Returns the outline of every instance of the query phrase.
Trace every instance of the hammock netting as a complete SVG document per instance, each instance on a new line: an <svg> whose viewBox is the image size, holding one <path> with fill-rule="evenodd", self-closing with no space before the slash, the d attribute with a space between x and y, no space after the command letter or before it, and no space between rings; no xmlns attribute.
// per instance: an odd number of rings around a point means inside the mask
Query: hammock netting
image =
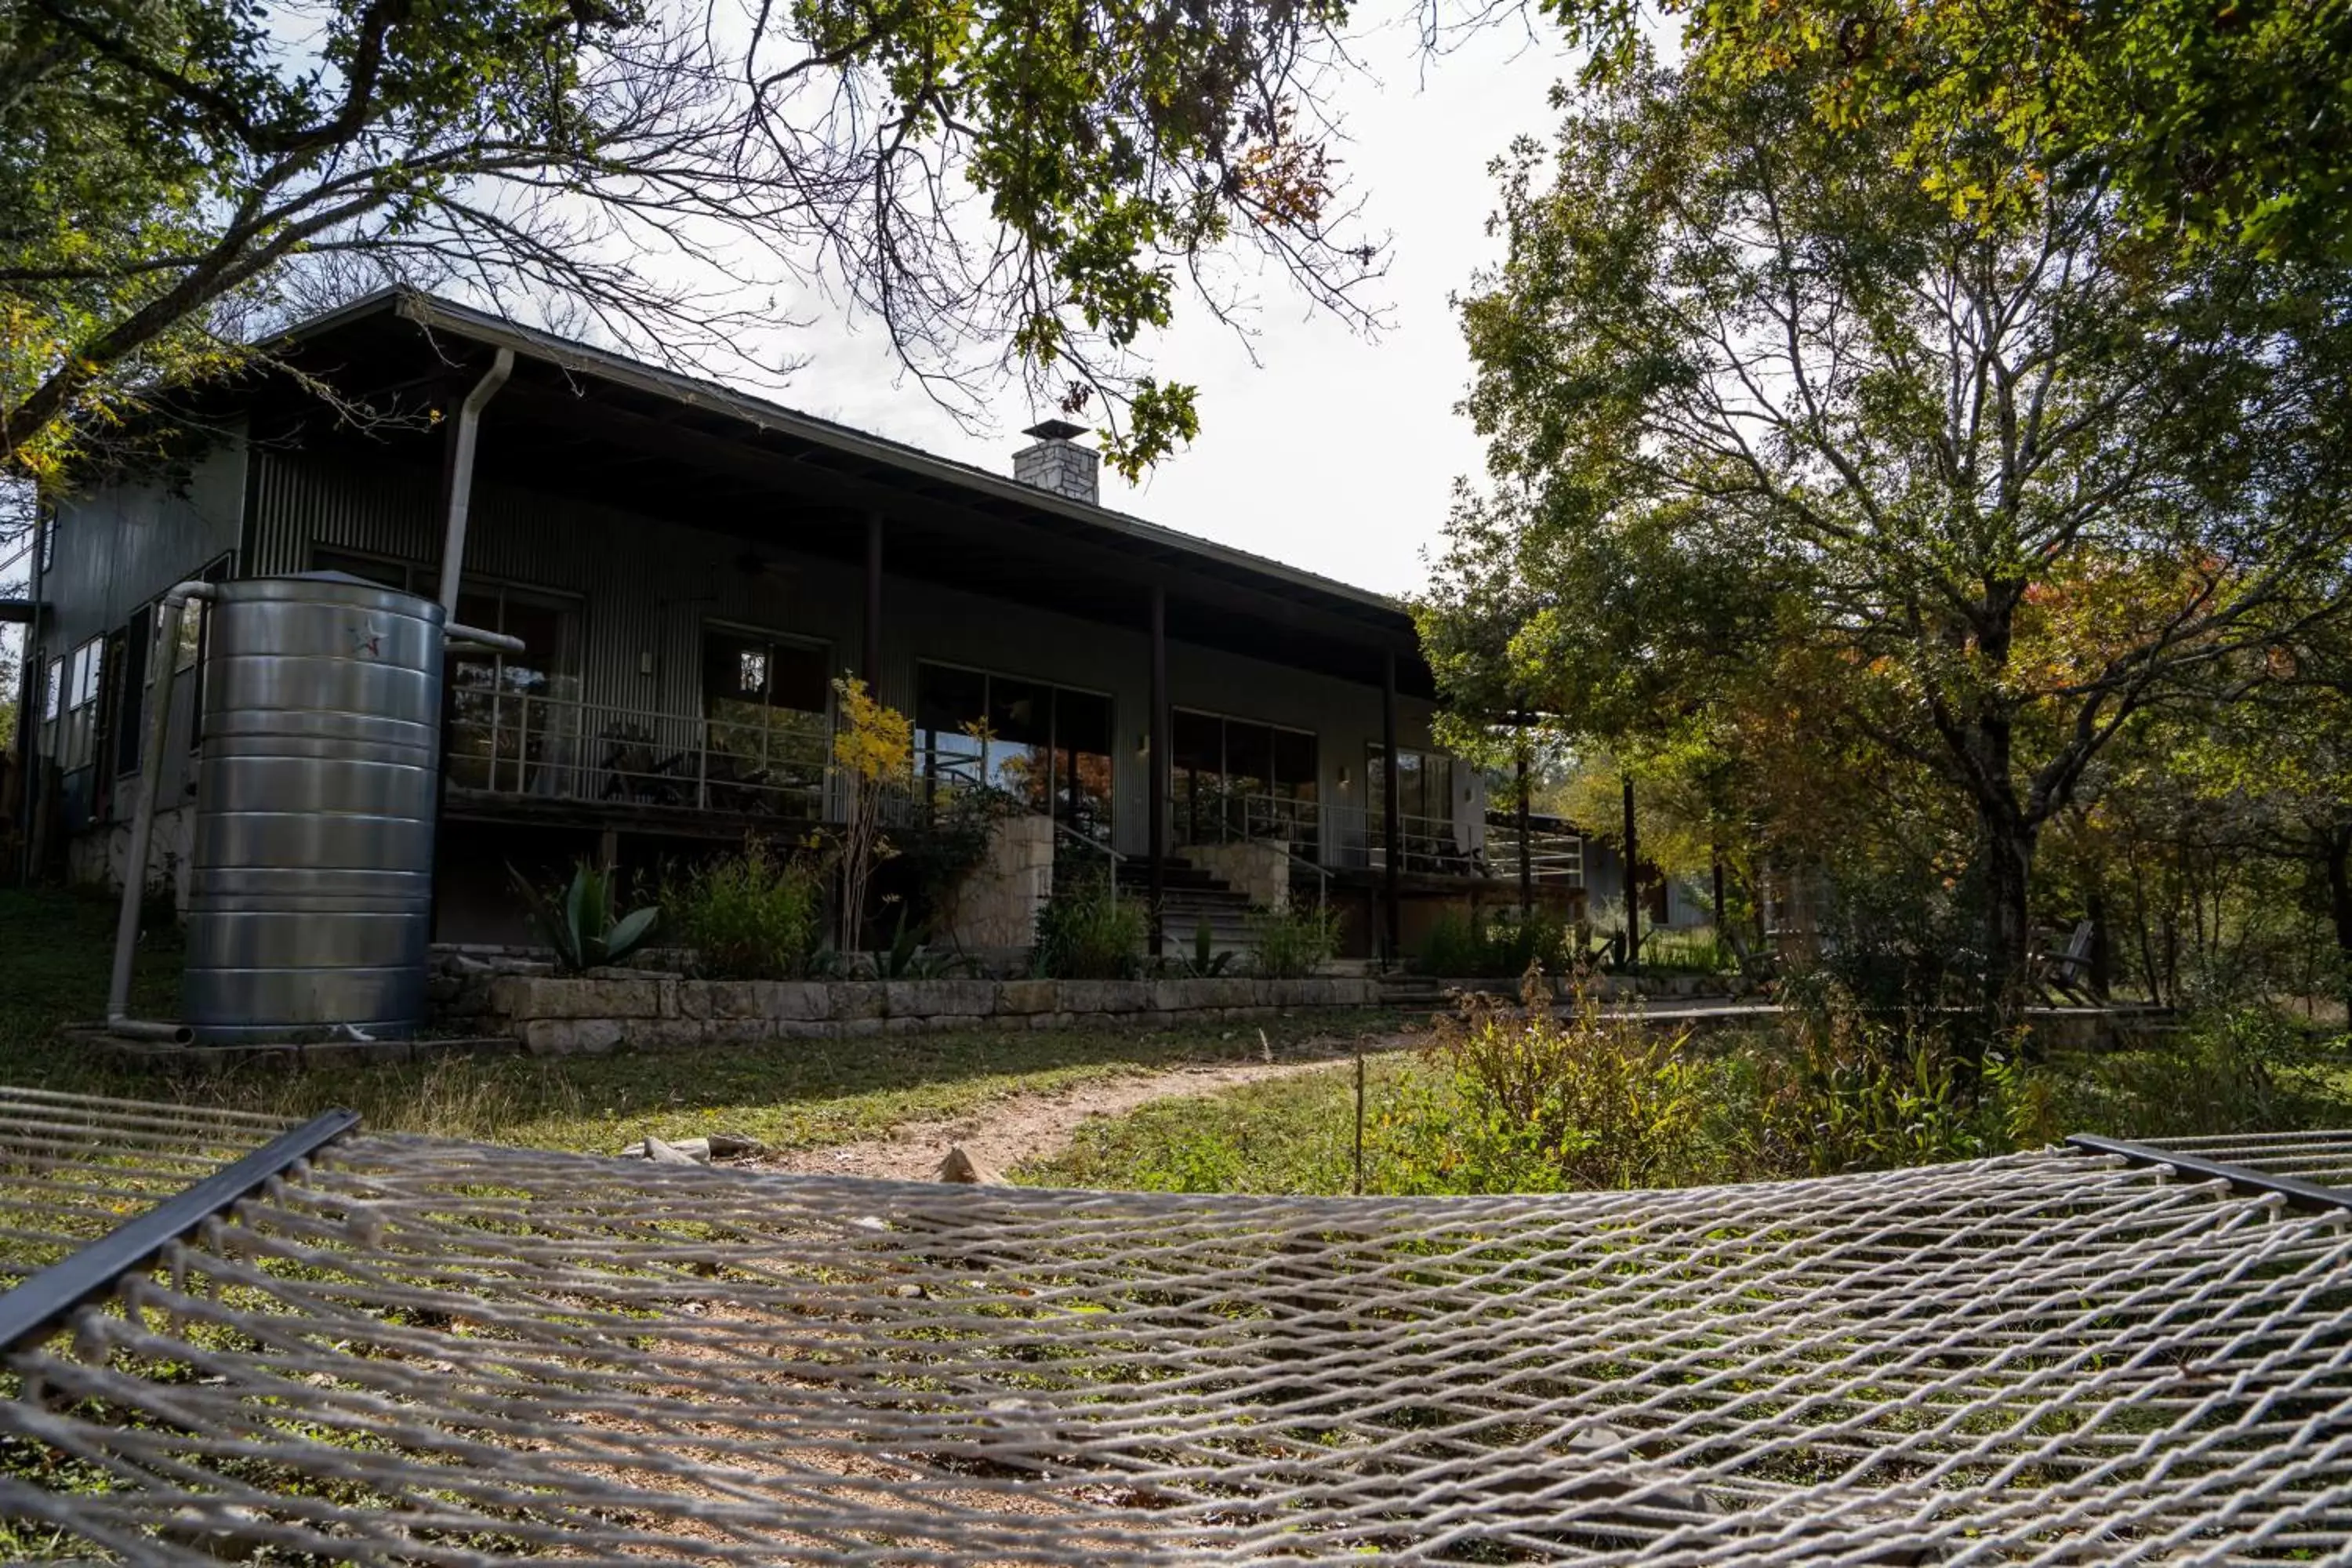
<svg viewBox="0 0 2352 1568"><path fill-rule="evenodd" d="M0 1393L0 1507L21 1550L89 1561L306 1563L1079 1563L1328 1561L1609 1563L2352 1563L2352 1242L2344 1215L2107 1156L2057 1151L1882 1173L1744 1186L1527 1197L1318 1199L1093 1194L813 1178L609 1160L362 1132L333 1142L9 1358ZM259 1117L0 1090L0 1283L15 1283L283 1128ZM2322 1181L2352 1172L2352 1132L2196 1142L2207 1157Z"/></svg>

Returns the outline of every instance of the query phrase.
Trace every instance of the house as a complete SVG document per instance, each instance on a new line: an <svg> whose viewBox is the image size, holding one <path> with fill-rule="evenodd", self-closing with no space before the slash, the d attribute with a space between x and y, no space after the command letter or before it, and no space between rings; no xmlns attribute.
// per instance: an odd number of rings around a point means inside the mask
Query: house
<svg viewBox="0 0 2352 1568"><path fill-rule="evenodd" d="M1187 936L1183 898L1265 898L1267 869L1342 909L1357 952L1393 946L1409 906L1516 877L1492 858L1484 782L1430 742L1434 686L1406 612L1389 598L1109 510L1097 501L1097 457L1066 424L1037 426L1006 474L992 473L426 296L394 290L305 324L283 346L286 362L398 416L358 424L283 374L204 391L185 420L189 447L171 472L93 478L54 498L37 553L27 836L80 879L116 876L135 802L155 599L174 581L337 571L450 602L457 621L520 638L525 654L451 656L436 925L442 940L500 940L514 929L503 868L598 854L625 867L839 818L843 795L827 766L836 676L854 672L915 721L919 804L985 782L1049 825L1060 856L1106 859L1124 886L1162 895L1173 944ZM178 682L158 813L158 858L185 858L196 682ZM1572 886L1576 867L1553 846L1541 868L1547 888ZM194 616L172 658L197 669L205 631Z"/></svg>

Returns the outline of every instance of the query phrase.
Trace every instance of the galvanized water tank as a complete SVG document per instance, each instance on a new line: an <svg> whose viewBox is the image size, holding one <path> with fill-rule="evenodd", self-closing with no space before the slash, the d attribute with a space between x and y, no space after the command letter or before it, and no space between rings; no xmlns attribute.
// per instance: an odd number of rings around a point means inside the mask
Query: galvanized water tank
<svg viewBox="0 0 2352 1568"><path fill-rule="evenodd" d="M335 573L222 584L212 607L204 674L200 783L192 843L184 1016L200 1043L349 1035L397 1038L425 1022L446 616L440 605Z"/></svg>

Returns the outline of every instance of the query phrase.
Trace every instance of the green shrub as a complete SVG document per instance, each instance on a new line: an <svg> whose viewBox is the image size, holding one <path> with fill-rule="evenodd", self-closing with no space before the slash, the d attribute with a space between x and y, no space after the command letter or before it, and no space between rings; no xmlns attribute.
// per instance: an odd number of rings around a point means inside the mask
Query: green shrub
<svg viewBox="0 0 2352 1568"><path fill-rule="evenodd" d="M1579 953L1573 930L1546 910L1538 910L1524 919L1510 911L1481 915L1475 923L1467 917L1450 910L1441 914L1432 927L1412 966L1420 973L1440 978L1517 979L1535 964L1555 973L1566 973L1578 967Z"/></svg>
<svg viewBox="0 0 2352 1568"><path fill-rule="evenodd" d="M1710 1176L1700 1136L1710 1080L1706 1067L1683 1051L1687 1035L1653 1032L1639 1017L1608 1012L1580 987L1565 1016L1554 1012L1541 972L1530 968L1522 987L1523 1016L1507 1013L1485 996L1468 998L1456 1017L1442 1023L1423 1055L1440 1071L1417 1101L1408 1097L1388 1120L1393 1158L1404 1163L1407 1188L1451 1192L1533 1191L1671 1184Z"/></svg>
<svg viewBox="0 0 2352 1568"><path fill-rule="evenodd" d="M1252 964L1256 973L1270 978L1297 978L1308 975L1336 952L1339 942L1339 915L1327 908L1295 906L1286 911L1252 910L1245 920L1255 944Z"/></svg>
<svg viewBox="0 0 2352 1568"><path fill-rule="evenodd" d="M2318 1040L2280 1009L2257 1005L2208 1009L2189 1015L2175 1028L2136 1048L2083 1054L2059 1065L2068 1070L2052 1074L2050 1123L2060 1132L2086 1131L2134 1139L2263 1131L2341 1123L2345 1116L2347 1047L2352 1037Z"/></svg>
<svg viewBox="0 0 2352 1568"><path fill-rule="evenodd" d="M818 957L824 929L824 893L821 873L810 863L780 854L762 839L751 838L740 852L719 857L685 873L666 890L664 901L677 939L695 950L702 973L718 979L779 979L803 975Z"/></svg>
<svg viewBox="0 0 2352 1568"><path fill-rule="evenodd" d="M647 941L661 912L657 907L643 907L625 915L618 913L616 877L583 861L578 864L565 889L551 897L541 892L522 872L509 865L509 879L529 903L539 930L555 950L559 969L569 973L621 962Z"/></svg>
<svg viewBox="0 0 2352 1568"><path fill-rule="evenodd" d="M1037 916L1034 967L1039 976L1069 979L1133 978L1141 973L1150 919L1144 902L1135 898L1117 900L1108 878L1080 874L1059 884Z"/></svg>

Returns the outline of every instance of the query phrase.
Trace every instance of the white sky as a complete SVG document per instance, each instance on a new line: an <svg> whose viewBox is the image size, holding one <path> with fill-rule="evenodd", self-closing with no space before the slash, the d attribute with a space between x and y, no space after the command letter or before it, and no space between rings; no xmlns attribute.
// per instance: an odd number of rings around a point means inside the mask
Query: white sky
<svg viewBox="0 0 2352 1568"><path fill-rule="evenodd" d="M1160 523L1376 590L1404 594L1423 581L1423 554L1441 532L1454 477L1482 471L1482 447L1454 406L1466 388L1470 367L1448 300L1497 251L1484 231L1496 195L1486 166L1518 133L1551 131L1546 91L1571 68L1554 31L1535 45L1517 27L1499 26L1423 70L1413 33L1398 24L1362 32L1356 52L1369 71L1341 82L1331 105L1351 140L1340 150L1351 184L1367 197L1366 227L1392 236L1388 276L1374 284L1393 324L1371 343L1310 307L1278 274L1255 281L1257 366L1232 333L1181 300L1176 327L1149 348L1154 373L1200 385L1202 437L1133 489L1106 471L1103 503ZM774 395L789 405L1006 473L1030 418L1020 386L1006 386L1002 429L992 436L967 436L912 383L896 378L876 331L855 332L835 312L778 343L813 361Z"/></svg>

